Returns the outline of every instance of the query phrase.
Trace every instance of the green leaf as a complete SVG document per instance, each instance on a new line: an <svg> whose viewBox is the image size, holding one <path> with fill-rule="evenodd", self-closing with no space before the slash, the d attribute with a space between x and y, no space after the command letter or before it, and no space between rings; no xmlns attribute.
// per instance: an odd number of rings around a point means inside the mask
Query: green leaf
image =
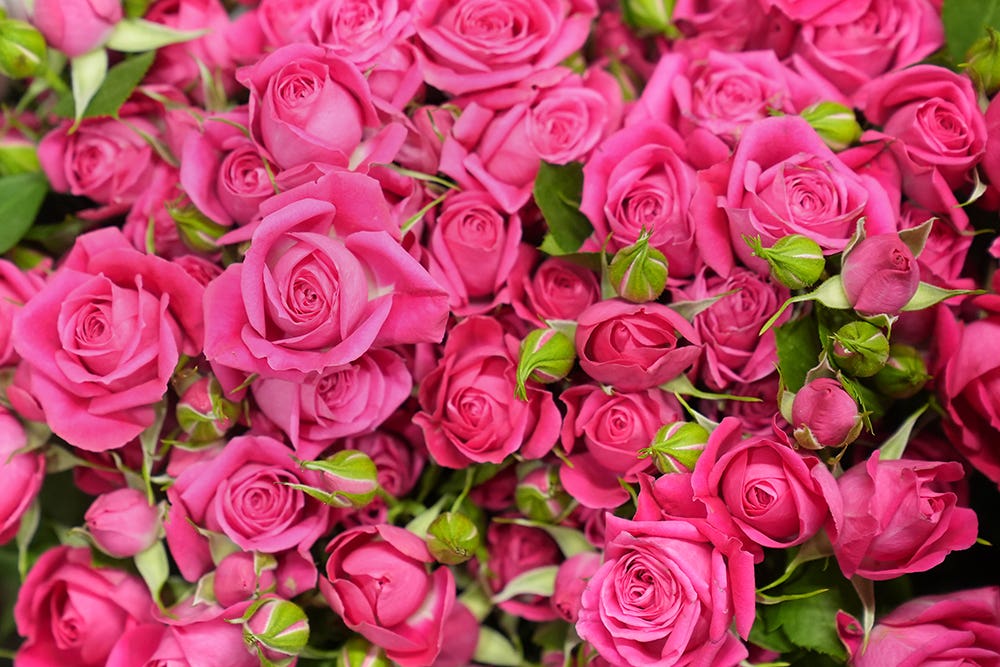
<svg viewBox="0 0 1000 667"><path fill-rule="evenodd" d="M708 392L698 389L693 385L688 377L684 375L678 375L677 377L659 386L662 390L678 394L711 400L729 400L741 402L761 402L760 398L753 396L746 396L727 394Z"/></svg>
<svg viewBox="0 0 1000 667"><path fill-rule="evenodd" d="M519 595L534 595L551 596L554 591L555 578L559 568L556 564L549 566L544 566L523 572L507 583L505 587L492 597L492 603L497 604L509 600Z"/></svg>
<svg viewBox="0 0 1000 667"><path fill-rule="evenodd" d="M579 553L594 551L594 547L588 542L581 531L563 526L553 525L527 519L510 519L496 518L492 521L499 523L510 523L522 526L538 528L545 531L557 544L565 557L568 558Z"/></svg>
<svg viewBox="0 0 1000 667"><path fill-rule="evenodd" d="M796 392L804 386L806 376L811 369L817 365L819 356L822 350L817 330L817 323L814 317L810 316L787 322L775 330L775 337L781 378L790 391Z"/></svg>
<svg viewBox="0 0 1000 667"><path fill-rule="evenodd" d="M944 0L942 11L942 19L944 24L947 50L955 64L963 62L969 47L978 39L986 35L986 27L1000 28L1000 0Z"/></svg>
<svg viewBox="0 0 1000 667"><path fill-rule="evenodd" d="M176 30L165 25L138 18L126 18L117 23L111 35L106 43L107 48L124 52L144 52L151 51L167 45L185 42L195 39L207 33L207 30L187 31Z"/></svg>
<svg viewBox="0 0 1000 667"><path fill-rule="evenodd" d="M905 420L896 431L879 448L881 461L892 460L897 460L901 458L904 452L912 431L918 419L929 408L929 403L926 403L917 410Z"/></svg>
<svg viewBox="0 0 1000 667"><path fill-rule="evenodd" d="M428 508L414 518L406 525L406 529L415 534L422 539L426 538L428 528L441 512L448 497L443 497L432 506Z"/></svg>
<svg viewBox="0 0 1000 667"><path fill-rule="evenodd" d="M577 252L585 239L593 233L593 227L589 220L578 210L583 186L582 164L575 162L565 165L553 165L542 161L535 181L533 193L535 201L548 225L551 241L543 242L543 248L550 254L564 254Z"/></svg>
<svg viewBox="0 0 1000 667"><path fill-rule="evenodd" d="M103 84L108 71L108 60L107 53L103 48L99 48L71 59L72 92L73 96L75 127L83 117L89 104Z"/></svg>
<svg viewBox="0 0 1000 667"><path fill-rule="evenodd" d="M35 499L22 516L15 539L18 555L17 561L18 571L22 582L27 574L29 565L28 550L40 524L41 508L39 501Z"/></svg>
<svg viewBox="0 0 1000 667"><path fill-rule="evenodd" d="M127 58L110 69L84 111L82 117L86 118L117 115L120 108L139 84L152 64L156 54L154 50L150 52ZM70 114L69 101L64 99L55 109L55 113L66 116Z"/></svg>
<svg viewBox="0 0 1000 667"><path fill-rule="evenodd" d="M135 565L150 591L151 595L158 605L162 606L160 592L168 577L170 569L165 548L162 541L156 541L152 546L134 557Z"/></svg>
<svg viewBox="0 0 1000 667"><path fill-rule="evenodd" d="M48 190L48 182L43 173L23 173L0 178L0 249L0 253L5 252L17 244L32 226Z"/></svg>
<svg viewBox="0 0 1000 667"><path fill-rule="evenodd" d="M672 302L669 307L690 322L700 313L706 310L720 300L736 293L740 291L740 287L708 298L696 301L690 301Z"/></svg>
<svg viewBox="0 0 1000 667"><path fill-rule="evenodd" d="M904 311L913 311L925 309L953 296L976 294L982 294L984 290L964 290L958 289L950 290L937 287L920 281L917 291L907 304L901 309Z"/></svg>
<svg viewBox="0 0 1000 667"><path fill-rule="evenodd" d="M473 658L473 662L504 667L518 667L522 661L521 653L510 641L497 631L487 626L481 626L479 632L479 637Z"/></svg>

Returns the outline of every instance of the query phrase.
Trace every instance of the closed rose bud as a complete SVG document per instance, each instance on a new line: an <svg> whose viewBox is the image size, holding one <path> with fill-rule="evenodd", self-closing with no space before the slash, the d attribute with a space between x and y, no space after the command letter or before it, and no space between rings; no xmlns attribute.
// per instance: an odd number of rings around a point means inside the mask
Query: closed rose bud
<svg viewBox="0 0 1000 667"><path fill-rule="evenodd" d="M635 303L643 303L657 300L665 288L668 275L668 266L665 255L649 245L649 234L644 232L636 242L619 250L612 260L608 269L609 279L617 294L626 300Z"/></svg>
<svg viewBox="0 0 1000 667"><path fill-rule="evenodd" d="M194 444L204 444L214 442L223 437L233 425L239 414L240 408L238 404L224 398L218 381L212 376L197 379L182 392L176 408L177 420L181 427L190 437L190 442Z"/></svg>
<svg viewBox="0 0 1000 667"><path fill-rule="evenodd" d="M364 507L373 500L379 488L377 480L377 467L368 455L356 450L343 450L322 461L306 461L301 463L303 468L323 473L322 480L323 489L300 486L296 487L331 506L343 508L351 507L356 508Z"/></svg>
<svg viewBox="0 0 1000 667"><path fill-rule="evenodd" d="M835 151L842 151L859 139L862 129L853 110L845 105L833 102L822 102L811 105L799 114L804 118L830 148Z"/></svg>
<svg viewBox="0 0 1000 667"><path fill-rule="evenodd" d="M807 383L795 396L792 406L792 424L796 442L804 448L814 450L826 447L842 447L854 441L860 433L862 426L862 420L856 402L837 380L830 378L820 378Z"/></svg>
<svg viewBox="0 0 1000 667"><path fill-rule="evenodd" d="M908 398L919 392L930 379L925 362L920 352L911 346L899 344L893 344L890 348L889 357L885 365L873 378L876 389L887 396L898 399Z"/></svg>
<svg viewBox="0 0 1000 667"><path fill-rule="evenodd" d="M448 565L454 565L468 561L475 553L481 544L481 535L474 522L463 514L456 512L446 512L437 517L428 528L427 545L431 554L438 562Z"/></svg>
<svg viewBox="0 0 1000 667"><path fill-rule="evenodd" d="M581 605L581 596L590 579L600 566L602 561L602 555L596 552L582 552L567 559L560 565L555 579L554 590L551 600L552 607L563 619L570 623L576 623Z"/></svg>
<svg viewBox="0 0 1000 667"><path fill-rule="evenodd" d="M249 552L239 551L226 556L217 566L213 578L213 592L216 599L222 607L228 607L256 596L259 593L272 590L275 584L274 567L258 570L254 554Z"/></svg>
<svg viewBox="0 0 1000 667"><path fill-rule="evenodd" d="M0 24L0 74L12 79L19 79L35 75L44 65L46 58L46 46L44 38L41 33L27 22L11 19L1 19Z"/></svg>
<svg viewBox="0 0 1000 667"><path fill-rule="evenodd" d="M529 379L542 383L552 383L562 379L571 371L576 359L574 342L566 335L555 329L536 329L529 333L521 343L516 378L516 393L523 400L527 400L525 384Z"/></svg>
<svg viewBox="0 0 1000 667"><path fill-rule="evenodd" d="M256 649L259 657L278 667L289 666L308 643L309 635L308 619L304 611L295 603L276 597L267 597L259 600L249 607L243 619L244 640L247 645Z"/></svg>
<svg viewBox="0 0 1000 667"><path fill-rule="evenodd" d="M889 356L889 342L884 333L877 327L867 322L850 322L833 334L833 356L838 366L849 374L858 377L869 377L876 374L885 364Z"/></svg>
<svg viewBox="0 0 1000 667"><path fill-rule="evenodd" d="M842 273L843 285L848 301L857 312L863 315L898 314L914 295L919 287L919 267L910 249L895 233L870 236L862 240L847 253L843 260Z"/></svg>
<svg viewBox="0 0 1000 667"><path fill-rule="evenodd" d="M515 491L515 500L518 510L525 516L533 521L551 522L565 511L571 499L569 495L562 489L559 483L559 474L557 469L549 466L540 466L530 471L519 481Z"/></svg>
<svg viewBox="0 0 1000 667"><path fill-rule="evenodd" d="M106 554L116 558L129 558L151 547L158 539L161 525L159 509L149 504L145 494L133 488L122 488L97 496L84 516L86 527L97 547Z"/></svg>
<svg viewBox="0 0 1000 667"><path fill-rule="evenodd" d="M684 472L692 471L709 438L709 432L699 424L690 422L677 422L665 425L658 430L650 446L639 452L640 458L653 457L654 464L661 473Z"/></svg>
<svg viewBox="0 0 1000 667"><path fill-rule="evenodd" d="M338 666L343 667L390 667L390 663L381 649L359 636L354 636L346 642L340 651Z"/></svg>
<svg viewBox="0 0 1000 667"><path fill-rule="evenodd" d="M622 5L623 14L627 22L634 27L641 29L645 32L671 34L676 32L671 21L675 0L623 0Z"/></svg>
<svg viewBox="0 0 1000 667"><path fill-rule="evenodd" d="M967 54L967 64L966 69L970 76L977 85L986 95L991 96L1000 88L1000 34L992 27L986 26L987 35L974 42Z"/></svg>
<svg viewBox="0 0 1000 667"><path fill-rule="evenodd" d="M801 289L813 285L820 277L825 267L825 259L818 243L808 237L796 234L782 237L770 248L763 247L760 237L743 237L755 256L766 261L770 268L772 278L783 285L792 289Z"/></svg>

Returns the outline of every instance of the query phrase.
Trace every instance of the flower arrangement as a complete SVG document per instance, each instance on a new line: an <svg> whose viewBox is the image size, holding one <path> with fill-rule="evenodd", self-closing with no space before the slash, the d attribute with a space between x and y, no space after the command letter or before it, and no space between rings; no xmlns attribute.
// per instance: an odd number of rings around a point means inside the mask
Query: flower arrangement
<svg viewBox="0 0 1000 667"><path fill-rule="evenodd" d="M2 652L18 667L317 665L348 667L779 665L1000 664L1000 580L996 579L1000 443L1000 240L1000 0L33 0L6 0L0 22L3 115L0 127L0 594Z"/></svg>

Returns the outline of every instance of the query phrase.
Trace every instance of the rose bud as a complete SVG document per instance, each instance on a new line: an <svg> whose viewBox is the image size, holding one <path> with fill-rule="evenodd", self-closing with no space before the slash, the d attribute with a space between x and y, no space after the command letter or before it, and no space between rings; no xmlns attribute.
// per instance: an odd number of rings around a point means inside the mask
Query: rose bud
<svg viewBox="0 0 1000 667"><path fill-rule="evenodd" d="M853 109L841 104L833 102L821 102L812 105L803 110L800 114L831 149L838 152L845 149L858 140L862 132L862 128L858 122Z"/></svg>
<svg viewBox="0 0 1000 667"><path fill-rule="evenodd" d="M85 54L103 45L110 36L115 26L123 17L122 0L35 0L31 20L44 36L48 44L71 58Z"/></svg>
<svg viewBox="0 0 1000 667"><path fill-rule="evenodd" d="M663 426L658 430L650 446L639 451L639 458L653 457L654 464L661 473L686 472L693 470L697 461L704 449L709 437L709 432L699 424L691 422L675 422Z"/></svg>
<svg viewBox="0 0 1000 667"><path fill-rule="evenodd" d="M258 569L253 552L238 551L226 556L216 567L213 579L213 592L216 599L222 607L229 607L235 604L252 598L260 591L272 590L275 585L275 567Z"/></svg>
<svg viewBox="0 0 1000 667"><path fill-rule="evenodd" d="M974 42L967 54L966 70L981 91L991 97L1000 87L1000 34L992 27L986 26L987 35Z"/></svg>
<svg viewBox="0 0 1000 667"><path fill-rule="evenodd" d="M12 79L19 79L31 76L37 73L46 60L46 45L42 34L27 22L10 19L1 19L0 24L0 74Z"/></svg>
<svg viewBox="0 0 1000 667"><path fill-rule="evenodd" d="M516 395L523 400L527 400L525 383L530 379L545 384L561 380L571 371L576 359L575 347L572 340L565 334L555 329L536 329L529 333L521 343L516 378Z"/></svg>
<svg viewBox="0 0 1000 667"><path fill-rule="evenodd" d="M297 656L307 644L309 639L309 628L308 619L304 611L295 603L276 597L265 597L251 605L243 617L243 630L244 640L247 646L255 648L262 663L283 667L292 664Z"/></svg>
<svg viewBox="0 0 1000 667"><path fill-rule="evenodd" d="M182 392L176 408L176 414L179 425L190 437L190 442L200 444L214 442L223 437L239 416L240 408L238 404L224 398L221 387L214 376L200 377Z"/></svg>
<svg viewBox="0 0 1000 667"><path fill-rule="evenodd" d="M892 315L898 314L914 295L919 287L919 267L909 247L894 233L869 236L849 250L843 259L842 272L843 285L848 301L857 312L863 315L887 314Z"/></svg>
<svg viewBox="0 0 1000 667"><path fill-rule="evenodd" d="M643 303L657 300L665 288L668 275L668 266L666 258L663 253L649 246L649 233L643 232L635 243L620 249L615 255L609 266L609 279L617 294L626 300L635 303Z"/></svg>
<svg viewBox="0 0 1000 667"><path fill-rule="evenodd" d="M325 489L318 489L297 485L291 485L328 504L335 507L345 508L349 507L358 508L364 507L373 500L379 488L377 480L377 468L369 456L357 450L343 450L322 461L305 461L300 464L305 469L323 473L322 482Z"/></svg>
<svg viewBox="0 0 1000 667"><path fill-rule="evenodd" d="M354 636L346 642L340 651L338 665L345 667L390 667L390 663L381 648L370 643L360 636Z"/></svg>
<svg viewBox="0 0 1000 667"><path fill-rule="evenodd" d="M671 22L671 17L675 0L624 0L621 4L624 17L629 25L647 32L667 34L677 33Z"/></svg>
<svg viewBox="0 0 1000 667"><path fill-rule="evenodd" d="M158 539L161 525L159 508L150 505L145 494L133 488L122 488L97 496L85 514L85 524L96 546L105 553L115 558L129 558L151 547Z"/></svg>
<svg viewBox="0 0 1000 667"><path fill-rule="evenodd" d="M862 426L862 420L855 401L837 380L830 378L820 378L807 383L795 396L792 406L792 424L794 428L793 434L799 445L807 449L815 450L827 447L842 447L854 441L860 433Z"/></svg>
<svg viewBox="0 0 1000 667"><path fill-rule="evenodd" d="M780 238L771 248L764 248L760 237L744 237L744 240L751 249L754 255L766 261L770 267L772 278L783 285L792 289L801 289L813 285L820 277L825 267L825 260L820 246L813 240L801 235L795 234Z"/></svg>
<svg viewBox="0 0 1000 667"><path fill-rule="evenodd" d="M575 624L578 618L582 594L589 580L601 565L602 557L598 552L585 551L569 558L560 564L555 580L553 594L551 598L551 605L561 617L568 622Z"/></svg>
<svg viewBox="0 0 1000 667"><path fill-rule="evenodd" d="M445 512L437 517L428 528L427 545L431 554L438 562L448 565L453 565L465 562L474 556L476 551L481 546L481 538L479 530L473 521L463 514L456 512Z"/></svg>
<svg viewBox="0 0 1000 667"><path fill-rule="evenodd" d="M515 491L515 500L518 510L525 516L533 521L551 522L562 514L566 509L571 499L559 483L559 473L557 469L549 466L539 466L529 472L519 481Z"/></svg>
<svg viewBox="0 0 1000 667"><path fill-rule="evenodd" d="M833 335L833 356L838 366L851 375L858 377L869 377L879 372L885 364L889 356L889 342L884 333L877 327L867 322L850 322L839 329Z"/></svg>
<svg viewBox="0 0 1000 667"><path fill-rule="evenodd" d="M923 388L930 378L925 362L920 352L911 346L900 344L893 344L890 348L889 357L885 365L873 378L876 389L881 393L893 398L902 399L913 396Z"/></svg>

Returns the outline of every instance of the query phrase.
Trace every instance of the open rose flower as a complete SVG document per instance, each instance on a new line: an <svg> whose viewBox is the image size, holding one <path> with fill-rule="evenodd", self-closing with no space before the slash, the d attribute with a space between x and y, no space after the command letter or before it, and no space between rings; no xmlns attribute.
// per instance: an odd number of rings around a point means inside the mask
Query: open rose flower
<svg viewBox="0 0 1000 667"><path fill-rule="evenodd" d="M20 451L27 443L27 435L18 420L4 409L0 409L0 480L3 480L5 491L0 498L0 546L14 539L20 527L22 517L31 506L41 488L45 473L45 458L41 451Z"/></svg>
<svg viewBox="0 0 1000 667"><path fill-rule="evenodd" d="M539 261L540 253L526 244L521 244L519 251L519 257L511 272L509 284L513 308L522 319L542 327L547 320L574 320L588 307L600 299L600 287L597 274L588 268L562 257L547 257Z"/></svg>

